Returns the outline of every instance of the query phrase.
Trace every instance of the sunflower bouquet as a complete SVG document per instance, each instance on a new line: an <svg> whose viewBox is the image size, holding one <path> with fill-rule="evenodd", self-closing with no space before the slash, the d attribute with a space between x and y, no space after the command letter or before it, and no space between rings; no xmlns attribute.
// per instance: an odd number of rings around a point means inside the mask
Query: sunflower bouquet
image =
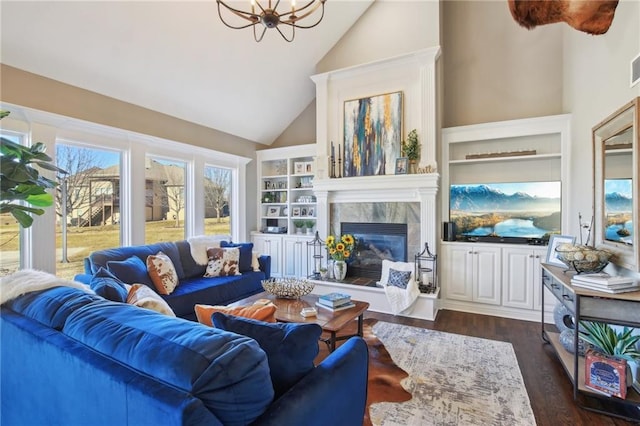
<svg viewBox="0 0 640 426"><path fill-rule="evenodd" d="M355 247L356 241L352 234L345 234L338 237L331 235L327 236L326 243L329 255L333 260L340 261L345 261L349 259L352 254Z"/></svg>

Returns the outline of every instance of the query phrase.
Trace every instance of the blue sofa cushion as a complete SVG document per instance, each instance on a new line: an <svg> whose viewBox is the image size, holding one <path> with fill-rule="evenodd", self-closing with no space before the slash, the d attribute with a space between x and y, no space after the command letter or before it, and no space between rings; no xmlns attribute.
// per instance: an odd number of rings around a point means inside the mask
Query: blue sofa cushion
<svg viewBox="0 0 640 426"><path fill-rule="evenodd" d="M96 301L103 300L99 296L85 292L77 288L65 287L54 287L49 289L35 292L29 292L2 305L6 306L12 310L37 321L51 328L58 330L62 329L68 316L76 310L81 307Z"/></svg>
<svg viewBox="0 0 640 426"><path fill-rule="evenodd" d="M103 267L99 267L101 268L92 276L89 284L96 294L106 299L116 302L126 302L128 292L123 282Z"/></svg>
<svg viewBox="0 0 640 426"><path fill-rule="evenodd" d="M212 321L215 327L253 338L267 354L271 376L276 398L280 396L314 368L314 360L319 351L318 343L322 330L319 325L311 323L268 323L252 319L227 315L217 311L212 316Z"/></svg>
<svg viewBox="0 0 640 426"><path fill-rule="evenodd" d="M184 272L184 276L187 278L196 277L202 277L206 270L207 264L201 265L197 264L193 258L191 254L191 246L187 240L183 240L175 243L179 252Z"/></svg>
<svg viewBox="0 0 640 426"><path fill-rule="evenodd" d="M188 278L182 281L172 294L162 296L172 308L176 315L182 318L190 319L196 321L194 308L196 304L202 304L217 305L230 303L263 291L261 284L261 280L265 277L263 272L250 272L240 275L211 278L201 277Z"/></svg>
<svg viewBox="0 0 640 426"><path fill-rule="evenodd" d="M229 247L236 247L240 249L239 266L239 272L242 273L249 272L253 271L252 264L252 259L253 243L234 243L226 241L221 241L220 245L222 248Z"/></svg>
<svg viewBox="0 0 640 426"><path fill-rule="evenodd" d="M108 271L122 281L128 284L132 284L139 283L144 284L152 288L155 288L147 271L146 263L136 256L131 256L125 260L119 261L106 261Z"/></svg>
<svg viewBox="0 0 640 426"><path fill-rule="evenodd" d="M132 256L137 256L146 266L146 260L149 255L155 255L160 251L169 256L173 264L179 279L183 279L185 275L182 264L181 255L175 242L162 242L154 244L135 246L126 246L96 251L91 253L88 257L89 260L90 272L95 273L101 267L107 267L107 261L121 261L126 260ZM128 283L125 279L123 281Z"/></svg>
<svg viewBox="0 0 640 426"><path fill-rule="evenodd" d="M82 307L69 316L63 329L64 333L103 354L135 369L193 394L225 425L245 425L252 422L266 409L273 399L273 391L268 384L270 380L268 363L265 354L253 339L204 326L197 323L169 317L127 305L102 300Z"/></svg>

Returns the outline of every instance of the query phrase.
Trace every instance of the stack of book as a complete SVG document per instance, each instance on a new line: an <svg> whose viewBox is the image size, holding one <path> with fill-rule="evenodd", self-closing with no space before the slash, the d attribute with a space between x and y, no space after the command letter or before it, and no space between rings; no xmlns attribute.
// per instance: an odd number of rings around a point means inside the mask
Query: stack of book
<svg viewBox="0 0 640 426"><path fill-rule="evenodd" d="M609 293L619 293L635 291L639 289L637 281L633 277L614 276L604 273L595 273L593 274L580 274L573 276L570 283L574 286Z"/></svg>
<svg viewBox="0 0 640 426"><path fill-rule="evenodd" d="M351 296L347 294L334 292L319 296L316 306L333 312L351 308L356 305L351 301Z"/></svg>

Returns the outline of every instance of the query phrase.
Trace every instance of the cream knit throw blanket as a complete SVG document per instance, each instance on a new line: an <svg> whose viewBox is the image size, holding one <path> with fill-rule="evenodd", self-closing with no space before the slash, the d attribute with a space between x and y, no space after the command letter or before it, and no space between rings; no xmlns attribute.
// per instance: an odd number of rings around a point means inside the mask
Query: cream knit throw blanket
<svg viewBox="0 0 640 426"><path fill-rule="evenodd" d="M29 269L24 269L0 278L0 304L4 303L29 292L38 291L54 287L63 286L77 288L89 293L95 293L89 286L79 282L63 279L49 273L37 270Z"/></svg>
<svg viewBox="0 0 640 426"><path fill-rule="evenodd" d="M190 237L186 240L189 242L191 254L195 262L199 265L208 265L207 248L220 247L220 241L231 241L231 237L228 235L201 235L199 236Z"/></svg>

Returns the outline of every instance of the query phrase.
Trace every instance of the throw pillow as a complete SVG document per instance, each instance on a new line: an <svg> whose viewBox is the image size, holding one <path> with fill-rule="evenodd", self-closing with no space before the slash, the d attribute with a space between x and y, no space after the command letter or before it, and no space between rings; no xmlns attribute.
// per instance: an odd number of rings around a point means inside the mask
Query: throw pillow
<svg viewBox="0 0 640 426"><path fill-rule="evenodd" d="M139 307L152 310L166 315L175 317L176 315L164 299L163 299L149 287L143 284L133 284L130 289L126 300L126 303Z"/></svg>
<svg viewBox="0 0 640 426"><path fill-rule="evenodd" d="M386 259L382 261L382 269L381 278L379 284L385 287L388 285L389 276L389 272L391 268L392 268L398 271L411 271L411 277L412 279L415 267L415 263L411 262L394 262Z"/></svg>
<svg viewBox="0 0 640 426"><path fill-rule="evenodd" d="M241 275L238 270L239 262L239 248L208 248L207 253L209 260L204 277L215 277L224 276Z"/></svg>
<svg viewBox="0 0 640 426"><path fill-rule="evenodd" d="M178 277L172 260L164 253L161 251L154 255L149 255L146 262L148 273L158 293L164 295L169 295L174 291L178 284Z"/></svg>
<svg viewBox="0 0 640 426"><path fill-rule="evenodd" d="M103 267L100 267L98 271L92 276L89 283L94 292L100 296L111 301L124 303L126 301L128 292L123 282Z"/></svg>
<svg viewBox="0 0 640 426"><path fill-rule="evenodd" d="M406 289L411 277L411 271L399 271L395 269L390 268L389 272L388 285L398 287L404 289Z"/></svg>
<svg viewBox="0 0 640 426"><path fill-rule="evenodd" d="M233 243L226 241L221 241L220 247L224 248L231 247L231 248L236 247L240 249L239 258L239 273L252 272L252 257L253 243Z"/></svg>
<svg viewBox="0 0 640 426"><path fill-rule="evenodd" d="M290 388L314 368L314 360L319 351L318 342L323 329L317 324L311 323L268 323L252 319L227 315L216 311L212 316L212 321L215 327L255 339L267 355L270 372L276 399Z"/></svg>
<svg viewBox="0 0 640 426"><path fill-rule="evenodd" d="M272 304L266 305L257 305L233 307L221 306L216 306L200 304L195 304L195 311L198 322L205 325L213 326L211 318L213 313L220 312L231 315L239 316L263 321L273 323L275 322L275 316L276 306Z"/></svg>
<svg viewBox="0 0 640 426"><path fill-rule="evenodd" d="M119 261L109 261L106 263L108 272L110 272L123 282L131 284L134 283L141 283L153 288L153 284L149 276L145 263L138 257L134 255L125 260Z"/></svg>
<svg viewBox="0 0 640 426"><path fill-rule="evenodd" d="M260 264L258 259L260 255L259 254L258 252L254 251L252 251L252 261L251 266L253 271L255 272L259 272L260 270Z"/></svg>

